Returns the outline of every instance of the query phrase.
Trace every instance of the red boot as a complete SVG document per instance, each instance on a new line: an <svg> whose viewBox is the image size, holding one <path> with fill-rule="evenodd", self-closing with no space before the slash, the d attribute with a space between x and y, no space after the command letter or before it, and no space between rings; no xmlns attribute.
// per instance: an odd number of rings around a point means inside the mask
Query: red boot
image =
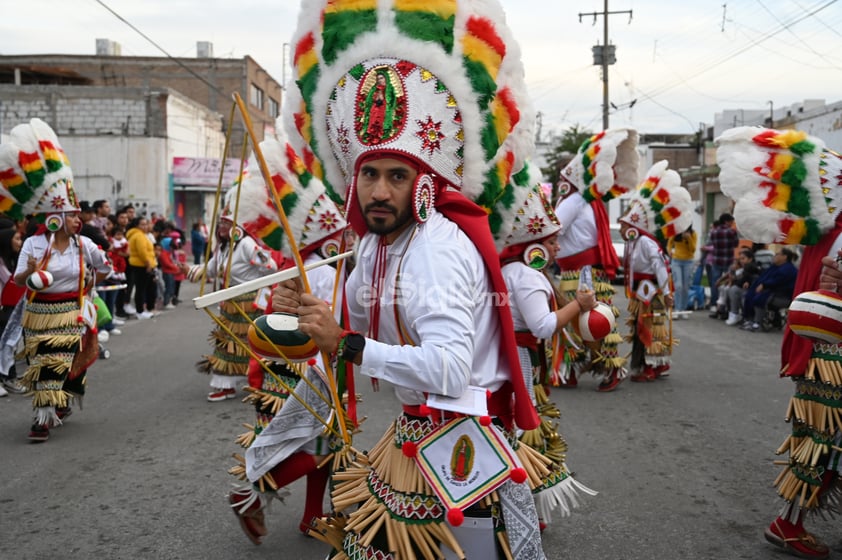
<svg viewBox="0 0 842 560"><path fill-rule="evenodd" d="M559 386L561 388L569 389L573 389L577 387L578 383L575 371L571 368L569 376L566 380L562 380Z"/></svg>
<svg viewBox="0 0 842 560"><path fill-rule="evenodd" d="M618 374L617 370L611 370L611 372L605 380L601 382L597 389L598 392L609 392L614 390L619 384L621 380Z"/></svg>
<svg viewBox="0 0 842 560"><path fill-rule="evenodd" d="M663 365L656 366L653 370L656 379L665 377L669 376L669 372L670 366L669 364L661 364Z"/></svg>
<svg viewBox="0 0 842 560"><path fill-rule="evenodd" d="M328 476L328 468L318 469L316 461L313 456L303 452L297 452L271 469L270 474L279 489L307 474L307 486L305 503L301 521L298 528L306 534L310 528L313 518L323 516L322 507Z"/></svg>
<svg viewBox="0 0 842 560"><path fill-rule="evenodd" d="M636 374L631 376L631 382L643 382L654 381L657 377L655 372L651 366L647 365L642 371Z"/></svg>
<svg viewBox="0 0 842 560"><path fill-rule="evenodd" d="M324 517L323 508L322 509L325 491L329 476L328 468L324 467L310 472L307 476L305 507L299 527L301 532L307 534L312 526L313 519Z"/></svg>
<svg viewBox="0 0 842 560"><path fill-rule="evenodd" d="M232 509L237 516L241 527L246 536L256 545L261 545L261 538L268 533L264 521L264 515L263 511L264 507L263 497L255 490L249 488L229 493L229 503Z"/></svg>
<svg viewBox="0 0 842 560"><path fill-rule="evenodd" d="M778 516L765 531L764 535L767 541L785 550L793 555L810 559L826 559L829 555L829 548L817 540L814 535L806 531L800 521L796 525Z"/></svg>

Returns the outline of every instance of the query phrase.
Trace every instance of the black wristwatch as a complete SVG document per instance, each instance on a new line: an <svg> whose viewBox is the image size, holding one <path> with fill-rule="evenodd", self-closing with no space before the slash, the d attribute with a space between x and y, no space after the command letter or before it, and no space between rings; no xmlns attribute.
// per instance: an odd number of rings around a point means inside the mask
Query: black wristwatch
<svg viewBox="0 0 842 560"><path fill-rule="evenodd" d="M345 362L354 362L360 353L363 352L365 345L365 338L363 335L356 333L352 333L345 336L341 357Z"/></svg>

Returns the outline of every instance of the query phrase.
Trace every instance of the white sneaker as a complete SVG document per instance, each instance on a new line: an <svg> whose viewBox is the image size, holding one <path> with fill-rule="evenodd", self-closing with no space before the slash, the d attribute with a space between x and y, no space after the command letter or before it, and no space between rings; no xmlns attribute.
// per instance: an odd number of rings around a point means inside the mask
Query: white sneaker
<svg viewBox="0 0 842 560"><path fill-rule="evenodd" d="M21 383L18 379L7 379L2 382L2 387L10 393L15 394L22 394L27 392L27 390Z"/></svg>
<svg viewBox="0 0 842 560"><path fill-rule="evenodd" d="M110 336L111 336L118 335L116 336L122 335L122 331L120 329L114 328L109 331L107 331Z"/></svg>
<svg viewBox="0 0 842 560"><path fill-rule="evenodd" d="M108 332L109 331L101 330L97 333L97 338L99 343L105 343L109 341L110 336Z"/></svg>
<svg viewBox="0 0 842 560"><path fill-rule="evenodd" d="M147 311L142 312L137 314L137 318L141 320L145 319L149 319L153 317L153 313L152 313L148 311Z"/></svg>
<svg viewBox="0 0 842 560"><path fill-rule="evenodd" d="M741 322L741 316L738 314L729 312L729 314L728 319L727 319L725 324L729 326L733 326L736 325Z"/></svg>
<svg viewBox="0 0 842 560"><path fill-rule="evenodd" d="M1 384L0 387L0 397L5 397L9 394Z"/></svg>
<svg viewBox="0 0 842 560"><path fill-rule="evenodd" d="M124 306L124 310L127 315L136 315L137 311L135 307L131 304L125 304Z"/></svg>
<svg viewBox="0 0 842 560"><path fill-rule="evenodd" d="M171 303L166 304L163 308L167 310L171 310L176 308L176 306Z"/></svg>
<svg viewBox="0 0 842 560"><path fill-rule="evenodd" d="M114 325L121 326L125 324L125 320L121 319L120 318L115 316L116 317L112 317L112 322Z"/></svg>

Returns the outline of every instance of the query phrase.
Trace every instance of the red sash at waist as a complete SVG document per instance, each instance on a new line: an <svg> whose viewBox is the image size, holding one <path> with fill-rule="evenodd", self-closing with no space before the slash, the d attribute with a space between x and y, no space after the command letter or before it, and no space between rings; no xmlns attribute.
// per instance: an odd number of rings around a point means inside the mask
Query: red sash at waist
<svg viewBox="0 0 842 560"><path fill-rule="evenodd" d="M79 292L66 292L50 293L36 292L34 299L34 301L49 302L53 302L66 301L76 299L78 300L79 296Z"/></svg>
<svg viewBox="0 0 842 560"><path fill-rule="evenodd" d="M562 271L569 270L578 270L588 265L597 266L601 266L598 246L595 246L578 253L557 259L557 262Z"/></svg>
<svg viewBox="0 0 842 560"><path fill-rule="evenodd" d="M500 418L507 428L511 426L512 418L512 389L508 381L497 391L490 394L487 400L488 411L490 416ZM424 405L413 405L403 404L402 407L404 413L408 415L422 418L429 416L431 409ZM441 414L445 419L460 418L466 415L450 411L442 411L435 409L434 419Z"/></svg>
<svg viewBox="0 0 842 560"><path fill-rule="evenodd" d="M533 351L537 351L539 342L537 338L531 332L521 331L516 331L515 334L516 342L518 346L527 348Z"/></svg>
<svg viewBox="0 0 842 560"><path fill-rule="evenodd" d="M657 282L656 276L652 274L646 273L641 273L633 272L631 276L633 280L633 288L635 289L639 286L640 282L647 280Z"/></svg>
<svg viewBox="0 0 842 560"><path fill-rule="evenodd" d="M435 417L440 417L439 414L446 419L458 418L465 416L464 414L448 411L442 411L437 409L430 409L424 405L413 405L403 404L402 407L404 413L408 415L420 418L424 418L430 415L431 410L435 411Z"/></svg>

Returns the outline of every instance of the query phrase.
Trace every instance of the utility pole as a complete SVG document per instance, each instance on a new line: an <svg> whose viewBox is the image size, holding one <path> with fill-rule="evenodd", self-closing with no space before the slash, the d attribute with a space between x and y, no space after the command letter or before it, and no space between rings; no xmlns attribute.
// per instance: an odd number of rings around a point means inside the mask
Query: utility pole
<svg viewBox="0 0 842 560"><path fill-rule="evenodd" d="M603 45L597 45L592 48L594 60L594 65L602 66L603 98L603 129L608 129L609 123L608 72L608 65L616 63L615 50L615 45L608 45L608 16L618 14L628 14L630 23L633 15L632 10L618 11L608 11L608 0L604 0L604 8L603 12L579 13L579 21L582 22L583 16L592 17L595 25L598 16L602 15L604 24L603 33Z"/></svg>

